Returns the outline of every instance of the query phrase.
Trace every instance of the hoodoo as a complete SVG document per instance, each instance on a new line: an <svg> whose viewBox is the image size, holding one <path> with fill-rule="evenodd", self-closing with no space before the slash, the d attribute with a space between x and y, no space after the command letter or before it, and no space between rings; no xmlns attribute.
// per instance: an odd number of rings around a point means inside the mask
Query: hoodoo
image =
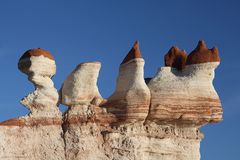
<svg viewBox="0 0 240 160"><path fill-rule="evenodd" d="M28 75L28 79L35 85L36 89L33 93L30 94L22 100L21 101L22 104L27 107L30 111L30 116L39 117L61 117L61 113L58 109L57 104L59 96L57 91L54 87L54 85L51 79L55 74L56 72L56 65L53 56L48 51L38 48L36 49L31 49L25 52L23 55L20 59L18 65L19 70Z"/></svg>
<svg viewBox="0 0 240 160"><path fill-rule="evenodd" d="M18 68L27 75L29 80L34 84L36 90L20 102L30 110L29 115L5 121L0 123L0 159L7 160L108 160L160 160L200 160L200 143L203 138L200 127L209 123L221 121L223 113L221 103L212 83L215 75L214 71L220 62L217 48L208 49L203 41L199 41L197 47L187 56L186 52L173 46L164 57L165 66L160 68L153 78L144 78L144 60L141 55L138 42L136 42L120 65L116 88L113 94L107 99L102 98L97 85L98 76L101 66L101 62L87 62L79 64L63 83L62 87L58 93L51 79L56 73L56 65L53 57L48 51L41 49L32 49L25 52L19 61ZM65 104L68 108L62 115L58 108L58 104Z"/></svg>
<svg viewBox="0 0 240 160"><path fill-rule="evenodd" d="M148 86L151 92L151 102L150 111L147 119L162 124L171 123L195 125L202 125L211 122L218 122L222 120L222 110L220 101L218 96L212 84L214 77L214 71L219 64L220 59L218 55L217 49L207 49L205 44L203 41L199 41L197 48L191 52L191 54L187 57L187 61L186 66L183 70L179 71L173 68L169 67L171 65L165 67L161 67L156 75L148 84Z"/></svg>
<svg viewBox="0 0 240 160"><path fill-rule="evenodd" d="M117 80L116 90L108 99L106 104L104 104L109 112L117 116L118 123L131 123L135 122L144 121L148 113L150 101L150 92L144 80L144 60L141 55L138 41L136 41L133 47L124 59L120 66L119 73Z"/></svg>
<svg viewBox="0 0 240 160"><path fill-rule="evenodd" d="M100 70L101 64L100 62L85 62L87 63L82 63L78 65L74 71L70 74L63 84L61 91L61 102L66 105L69 106L79 105L84 104L89 104L94 101L98 101L100 102L102 101L102 97L98 91L97 82L98 75Z"/></svg>
<svg viewBox="0 0 240 160"><path fill-rule="evenodd" d="M98 107L104 100L100 94L98 89L97 82L98 77L101 66L101 62L86 62L78 65L74 70L68 77L64 82L60 91L61 97L61 103L68 106L68 110L64 113L64 121L63 126L65 143L66 143L65 150L66 148L66 159L69 160L102 159L108 159L104 153L104 149L102 145L104 143L103 138L101 134L101 125L106 126L113 121L114 117L110 114L107 113L105 109ZM78 149L80 148L84 148L84 150Z"/></svg>
<svg viewBox="0 0 240 160"><path fill-rule="evenodd" d="M25 52L19 61L18 66L19 70L28 75L28 80L32 82L36 89L33 93L31 93L20 101L24 106L30 110L29 114L25 116L13 119L0 123L0 159L7 160L16 160L20 158L27 160L47 160L63 159L65 158L64 151L64 141L62 138L62 115L57 106L59 96L57 91L54 87L54 82L50 79L56 74L56 65L53 56L47 51L39 48L37 49L31 49Z"/></svg>

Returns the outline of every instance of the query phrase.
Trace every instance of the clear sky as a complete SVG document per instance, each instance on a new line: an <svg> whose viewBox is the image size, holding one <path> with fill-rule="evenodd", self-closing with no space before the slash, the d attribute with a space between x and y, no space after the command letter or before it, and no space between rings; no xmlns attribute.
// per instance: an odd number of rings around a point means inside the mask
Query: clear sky
<svg viewBox="0 0 240 160"><path fill-rule="evenodd" d="M23 115L29 112L24 107L20 105L19 100L34 90L33 85L27 80L27 76L18 71L17 66L18 60L25 51L31 48L40 47L50 51L54 55L57 65L57 73L54 78L55 86L59 89L62 83L78 63L95 60L101 61L102 65L98 82L99 89L102 95L106 98L114 91L119 64L130 49L135 40L139 40L142 54L146 62L145 67L145 77L151 77L155 75L157 68L163 65L163 58L165 53L174 45L186 50L189 53L195 48L199 39L204 39L209 48L215 46L219 49L221 60L221 64L217 70L214 82L215 87L221 98L224 110L224 121L218 124L208 125L202 128L205 137L201 144L201 154L203 160L235 160L239 159L240 147L240 124L240 86L239 82L240 74L240 67L239 62L240 54L237 50L240 45L240 1L226 0L203 0L199 1L195 0L121 0L61 0L2 0L0 3L0 83L0 119L1 121Z"/></svg>

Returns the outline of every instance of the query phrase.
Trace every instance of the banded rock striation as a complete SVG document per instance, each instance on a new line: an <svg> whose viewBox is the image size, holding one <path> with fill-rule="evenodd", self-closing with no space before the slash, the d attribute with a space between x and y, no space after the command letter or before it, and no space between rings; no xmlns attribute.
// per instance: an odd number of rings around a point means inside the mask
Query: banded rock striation
<svg viewBox="0 0 240 160"><path fill-rule="evenodd" d="M0 123L0 159L7 160L80 160L146 160L200 160L200 145L203 135L200 131L200 127L208 123L222 121L221 103L212 83L214 76L214 71L221 62L216 48L208 49L202 40L197 47L187 56L186 52L175 47L171 48L165 56L165 67L161 67L154 78L144 78L144 60L141 55L138 42L136 42L120 65L119 74L117 80L116 89L112 95L106 99L102 98L97 86L97 80L101 66L101 62L88 62L79 64L64 82L59 92L55 90L51 77L56 73L56 66L53 56L47 51L40 49L33 49L28 51L20 58L19 69L28 75L29 80L36 86L36 90L21 101L30 111L30 115L5 121ZM69 107L62 115L58 109L58 104L63 104Z"/></svg>
<svg viewBox="0 0 240 160"><path fill-rule="evenodd" d="M150 101L150 92L144 80L144 60L141 55L138 42L135 42L133 47L124 59L120 66L119 74L118 76L116 89L114 93L107 99L107 103L104 104L109 112L115 115L117 119L117 123L132 123L142 121L144 121L148 113Z"/></svg>
<svg viewBox="0 0 240 160"><path fill-rule="evenodd" d="M104 143L103 138L101 134L101 125L105 125L109 123L114 117L106 112L106 109L100 108L99 106L104 100L100 94L98 90L97 84L97 80L101 64L100 62L88 62L79 64L76 68L68 77L63 84L62 88L60 92L61 96L61 103L66 105L70 108L64 113L64 121L63 125L65 146L65 150L66 160L75 160L96 159L103 160L108 159L106 155L102 144Z"/></svg>
<svg viewBox="0 0 240 160"><path fill-rule="evenodd" d="M218 52L216 52L216 49L212 50L207 49L203 41L199 41L198 45L194 51L187 57L186 66L180 62L185 68L178 70L174 68L169 66L161 67L156 75L148 84L148 86L151 92L151 102L150 111L147 119L150 121L153 121L157 123L171 123L197 125L202 125L211 122L217 122L221 121L222 117L222 112L221 103L217 94L212 84L214 76L214 72L215 68L219 65L219 59Z"/></svg>

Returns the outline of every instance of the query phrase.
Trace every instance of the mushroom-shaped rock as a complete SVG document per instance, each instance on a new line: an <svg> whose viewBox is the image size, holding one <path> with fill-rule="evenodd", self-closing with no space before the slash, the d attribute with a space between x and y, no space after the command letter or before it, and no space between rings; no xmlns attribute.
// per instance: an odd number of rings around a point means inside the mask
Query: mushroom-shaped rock
<svg viewBox="0 0 240 160"><path fill-rule="evenodd" d="M197 56L194 59L194 62L203 62L201 63L195 63L191 65L186 65L182 71L175 70L170 67L161 67L155 77L151 79L148 84L151 94L151 104L149 114L146 121L153 121L160 124L172 122L173 123L182 124L201 125L212 122L218 122L222 120L222 110L221 103L212 83L214 76L214 72L215 68L219 65L219 61L213 61L212 58L209 62L202 59L200 54L216 54L214 53L206 53L207 49L205 49L203 44L201 40L196 50L200 51L204 51L203 53L199 52L195 52ZM201 59L195 59L197 57Z"/></svg>
<svg viewBox="0 0 240 160"><path fill-rule="evenodd" d="M185 51L184 50L180 50L180 49L176 47L172 47L164 57L165 62L165 66L169 66L175 68L179 70L182 70L185 66L186 61L187 57L187 55Z"/></svg>
<svg viewBox="0 0 240 160"><path fill-rule="evenodd" d="M54 84L51 79L52 76L55 75L56 71L56 65L52 55L49 52L39 48L37 49L31 49L25 52L21 58L20 59L18 65L19 70L28 75L28 79L35 85L36 89L33 93L30 94L22 100L21 101L22 104L27 107L31 111L30 115L34 117L61 117L61 113L57 107L58 98L59 98L57 90L54 88Z"/></svg>
<svg viewBox="0 0 240 160"><path fill-rule="evenodd" d="M189 54L187 58L186 65L197 64L201 63L214 62L220 62L220 58L218 53L218 49L214 47L212 49L208 49L206 46L205 42L202 40L201 39L198 43L197 47Z"/></svg>
<svg viewBox="0 0 240 160"><path fill-rule="evenodd" d="M125 123L132 123L140 121L144 121L148 113L150 100L150 92L144 80L144 60L141 55L139 48L139 43L136 41L133 47L127 55L123 61L120 66L119 74L117 80L117 84L115 92L109 97L107 101L104 105L110 113L114 114L117 118L118 124Z"/></svg>

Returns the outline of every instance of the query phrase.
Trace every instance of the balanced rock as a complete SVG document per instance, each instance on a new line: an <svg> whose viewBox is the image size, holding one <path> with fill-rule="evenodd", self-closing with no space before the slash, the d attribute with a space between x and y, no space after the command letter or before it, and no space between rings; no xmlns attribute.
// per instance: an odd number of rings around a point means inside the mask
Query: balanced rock
<svg viewBox="0 0 240 160"><path fill-rule="evenodd" d="M114 114L117 118L118 123L131 123L144 121L148 113L150 100L150 92L144 80L144 60L141 55L139 48L139 43L136 41L133 47L124 59L120 66L119 74L118 76L116 89L114 93L107 99L107 103L104 105L110 113Z"/></svg>
<svg viewBox="0 0 240 160"><path fill-rule="evenodd" d="M206 47L202 41L200 41L197 48L189 55L187 64L185 68L181 71L171 67L161 67L157 74L148 84L148 86L151 92L151 102L150 111L147 120L162 124L166 123L170 123L198 125L202 125L211 122L217 122L222 120L222 110L221 103L217 94L212 84L214 77L214 70L220 64L218 54L214 48L214 52L210 52Z"/></svg>
<svg viewBox="0 0 240 160"><path fill-rule="evenodd" d="M62 138L63 134L61 124L62 126L62 117L60 112L57 106L58 98L58 93L54 86L51 78L56 72L56 65L54 60L51 54L47 51L38 48L29 50L23 54L18 63L18 68L24 73L28 75L28 79L35 85L36 90L23 99L23 100L20 102L30 110L30 114L25 116L8 120L0 123L0 159L9 160L25 159L26 160L61 160L65 159L64 148L64 142Z"/></svg>
<svg viewBox="0 0 240 160"><path fill-rule="evenodd" d="M49 52L39 48L35 49L31 49L25 52L21 58L20 59L18 65L19 70L28 75L28 79L35 85L36 90L32 93L30 94L22 100L21 101L22 104L27 107L30 111L30 115L34 117L61 117L61 114L58 108L57 109L57 104L59 96L57 91L54 87L54 84L51 79L55 74L56 72L56 65L52 55Z"/></svg>

